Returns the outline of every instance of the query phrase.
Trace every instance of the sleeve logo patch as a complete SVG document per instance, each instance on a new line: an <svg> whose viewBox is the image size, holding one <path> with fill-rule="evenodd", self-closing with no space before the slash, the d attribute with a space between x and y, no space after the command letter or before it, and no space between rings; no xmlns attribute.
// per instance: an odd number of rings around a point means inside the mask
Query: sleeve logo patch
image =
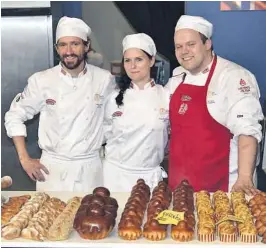
<svg viewBox="0 0 266 248"><path fill-rule="evenodd" d="M123 112L119 111L117 111L113 113L112 116L113 117L119 117L123 115Z"/></svg>
<svg viewBox="0 0 266 248"><path fill-rule="evenodd" d="M247 82L246 84L245 80L241 79L240 82L241 87L242 86L246 86Z"/></svg>
<svg viewBox="0 0 266 248"><path fill-rule="evenodd" d="M56 103L57 102L53 99L46 99L46 104L49 105L55 105Z"/></svg>

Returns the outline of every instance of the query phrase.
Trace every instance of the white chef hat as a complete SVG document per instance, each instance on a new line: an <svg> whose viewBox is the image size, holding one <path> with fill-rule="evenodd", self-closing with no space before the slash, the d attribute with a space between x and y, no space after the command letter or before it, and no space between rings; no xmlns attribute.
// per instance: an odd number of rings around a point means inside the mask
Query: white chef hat
<svg viewBox="0 0 266 248"><path fill-rule="evenodd" d="M61 38L67 36L73 36L78 37L85 41L89 40L88 39L88 37L91 33L91 30L89 26L83 21L81 19L68 17L64 16L59 20L56 31L56 42Z"/></svg>
<svg viewBox="0 0 266 248"><path fill-rule="evenodd" d="M196 16L182 15L179 19L174 30L177 31L181 29L191 29L199 32L206 36L208 38L210 38L212 35L213 27L212 23L211 23L202 17L198 16Z"/></svg>
<svg viewBox="0 0 266 248"><path fill-rule="evenodd" d="M137 33L139 34L134 34L128 35L124 38L122 43L123 47L123 54L127 49L132 48L138 48L145 51L146 52L150 55L153 56L155 56L157 51L156 52L156 47L154 42L152 38L148 35L144 33Z"/></svg>

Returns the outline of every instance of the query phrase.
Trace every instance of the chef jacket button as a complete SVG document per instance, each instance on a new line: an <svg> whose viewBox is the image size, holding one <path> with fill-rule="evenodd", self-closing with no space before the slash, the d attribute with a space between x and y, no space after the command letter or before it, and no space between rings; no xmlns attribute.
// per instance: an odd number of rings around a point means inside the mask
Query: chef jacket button
<svg viewBox="0 0 266 248"><path fill-rule="evenodd" d="M89 100L89 97L87 97L87 100Z"/></svg>
<svg viewBox="0 0 266 248"><path fill-rule="evenodd" d="M78 88L75 86L73 86L73 89L76 90Z"/></svg>

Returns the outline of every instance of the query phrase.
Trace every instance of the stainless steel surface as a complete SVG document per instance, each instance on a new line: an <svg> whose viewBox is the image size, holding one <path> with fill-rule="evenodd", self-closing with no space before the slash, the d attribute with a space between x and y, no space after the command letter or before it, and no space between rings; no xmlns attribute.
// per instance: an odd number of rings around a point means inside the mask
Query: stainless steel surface
<svg viewBox="0 0 266 248"><path fill-rule="evenodd" d="M14 179L12 189L32 190L35 186L24 172L20 165L12 140L7 137L4 125L4 115L8 110L13 99L17 93L22 92L27 83L27 79L34 73L48 68L53 66L53 50L52 27L52 16L33 16L29 17L1 17L1 73L1 104L2 108L1 117L2 122L1 129L1 133L2 137L1 142L2 166L2 176L9 175ZM41 155L37 144L37 137L38 117L29 122L28 129L27 145L30 155L37 158Z"/></svg>

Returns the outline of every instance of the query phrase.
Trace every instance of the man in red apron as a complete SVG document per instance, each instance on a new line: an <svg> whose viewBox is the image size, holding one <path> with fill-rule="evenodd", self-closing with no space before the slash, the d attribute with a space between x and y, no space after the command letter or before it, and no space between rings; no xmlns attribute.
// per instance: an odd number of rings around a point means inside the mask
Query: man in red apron
<svg viewBox="0 0 266 248"><path fill-rule="evenodd" d="M167 86L172 94L170 104L170 117L171 129L170 150L169 173L169 186L173 189L184 179L189 180L195 191L204 190L211 192L218 190L228 191L228 190L243 191L249 194L255 194L257 191L254 186L252 179L254 168L257 142L261 140L261 131L258 121L262 117L259 103L255 93L250 95L250 99L246 103L251 102L259 114L254 118L259 119L249 124L251 130L257 129L256 134L238 135L238 169L237 162L230 161L230 141L234 134L234 129L229 125L226 126L227 116L230 124L231 112L220 114L218 102L223 94L215 90L228 81L222 81L220 76L224 73L225 68L240 70L237 66L231 62L216 56L212 51L212 43L210 39L212 32L212 24L206 20L200 17L188 16L182 16L177 23L175 33L175 48L177 60L180 64L179 73L176 78L172 78ZM230 187L229 178L230 171L229 166L230 162L234 163L236 175ZM227 104L225 98L230 98L228 102L232 103L230 96L224 96L222 107ZM245 113L240 126L246 124ZM239 99L236 97L233 101L238 105ZM209 99L209 94L213 94L215 98ZM241 68L240 74L247 70ZM232 84L232 91L235 89ZM210 92L210 88L214 90Z"/></svg>

